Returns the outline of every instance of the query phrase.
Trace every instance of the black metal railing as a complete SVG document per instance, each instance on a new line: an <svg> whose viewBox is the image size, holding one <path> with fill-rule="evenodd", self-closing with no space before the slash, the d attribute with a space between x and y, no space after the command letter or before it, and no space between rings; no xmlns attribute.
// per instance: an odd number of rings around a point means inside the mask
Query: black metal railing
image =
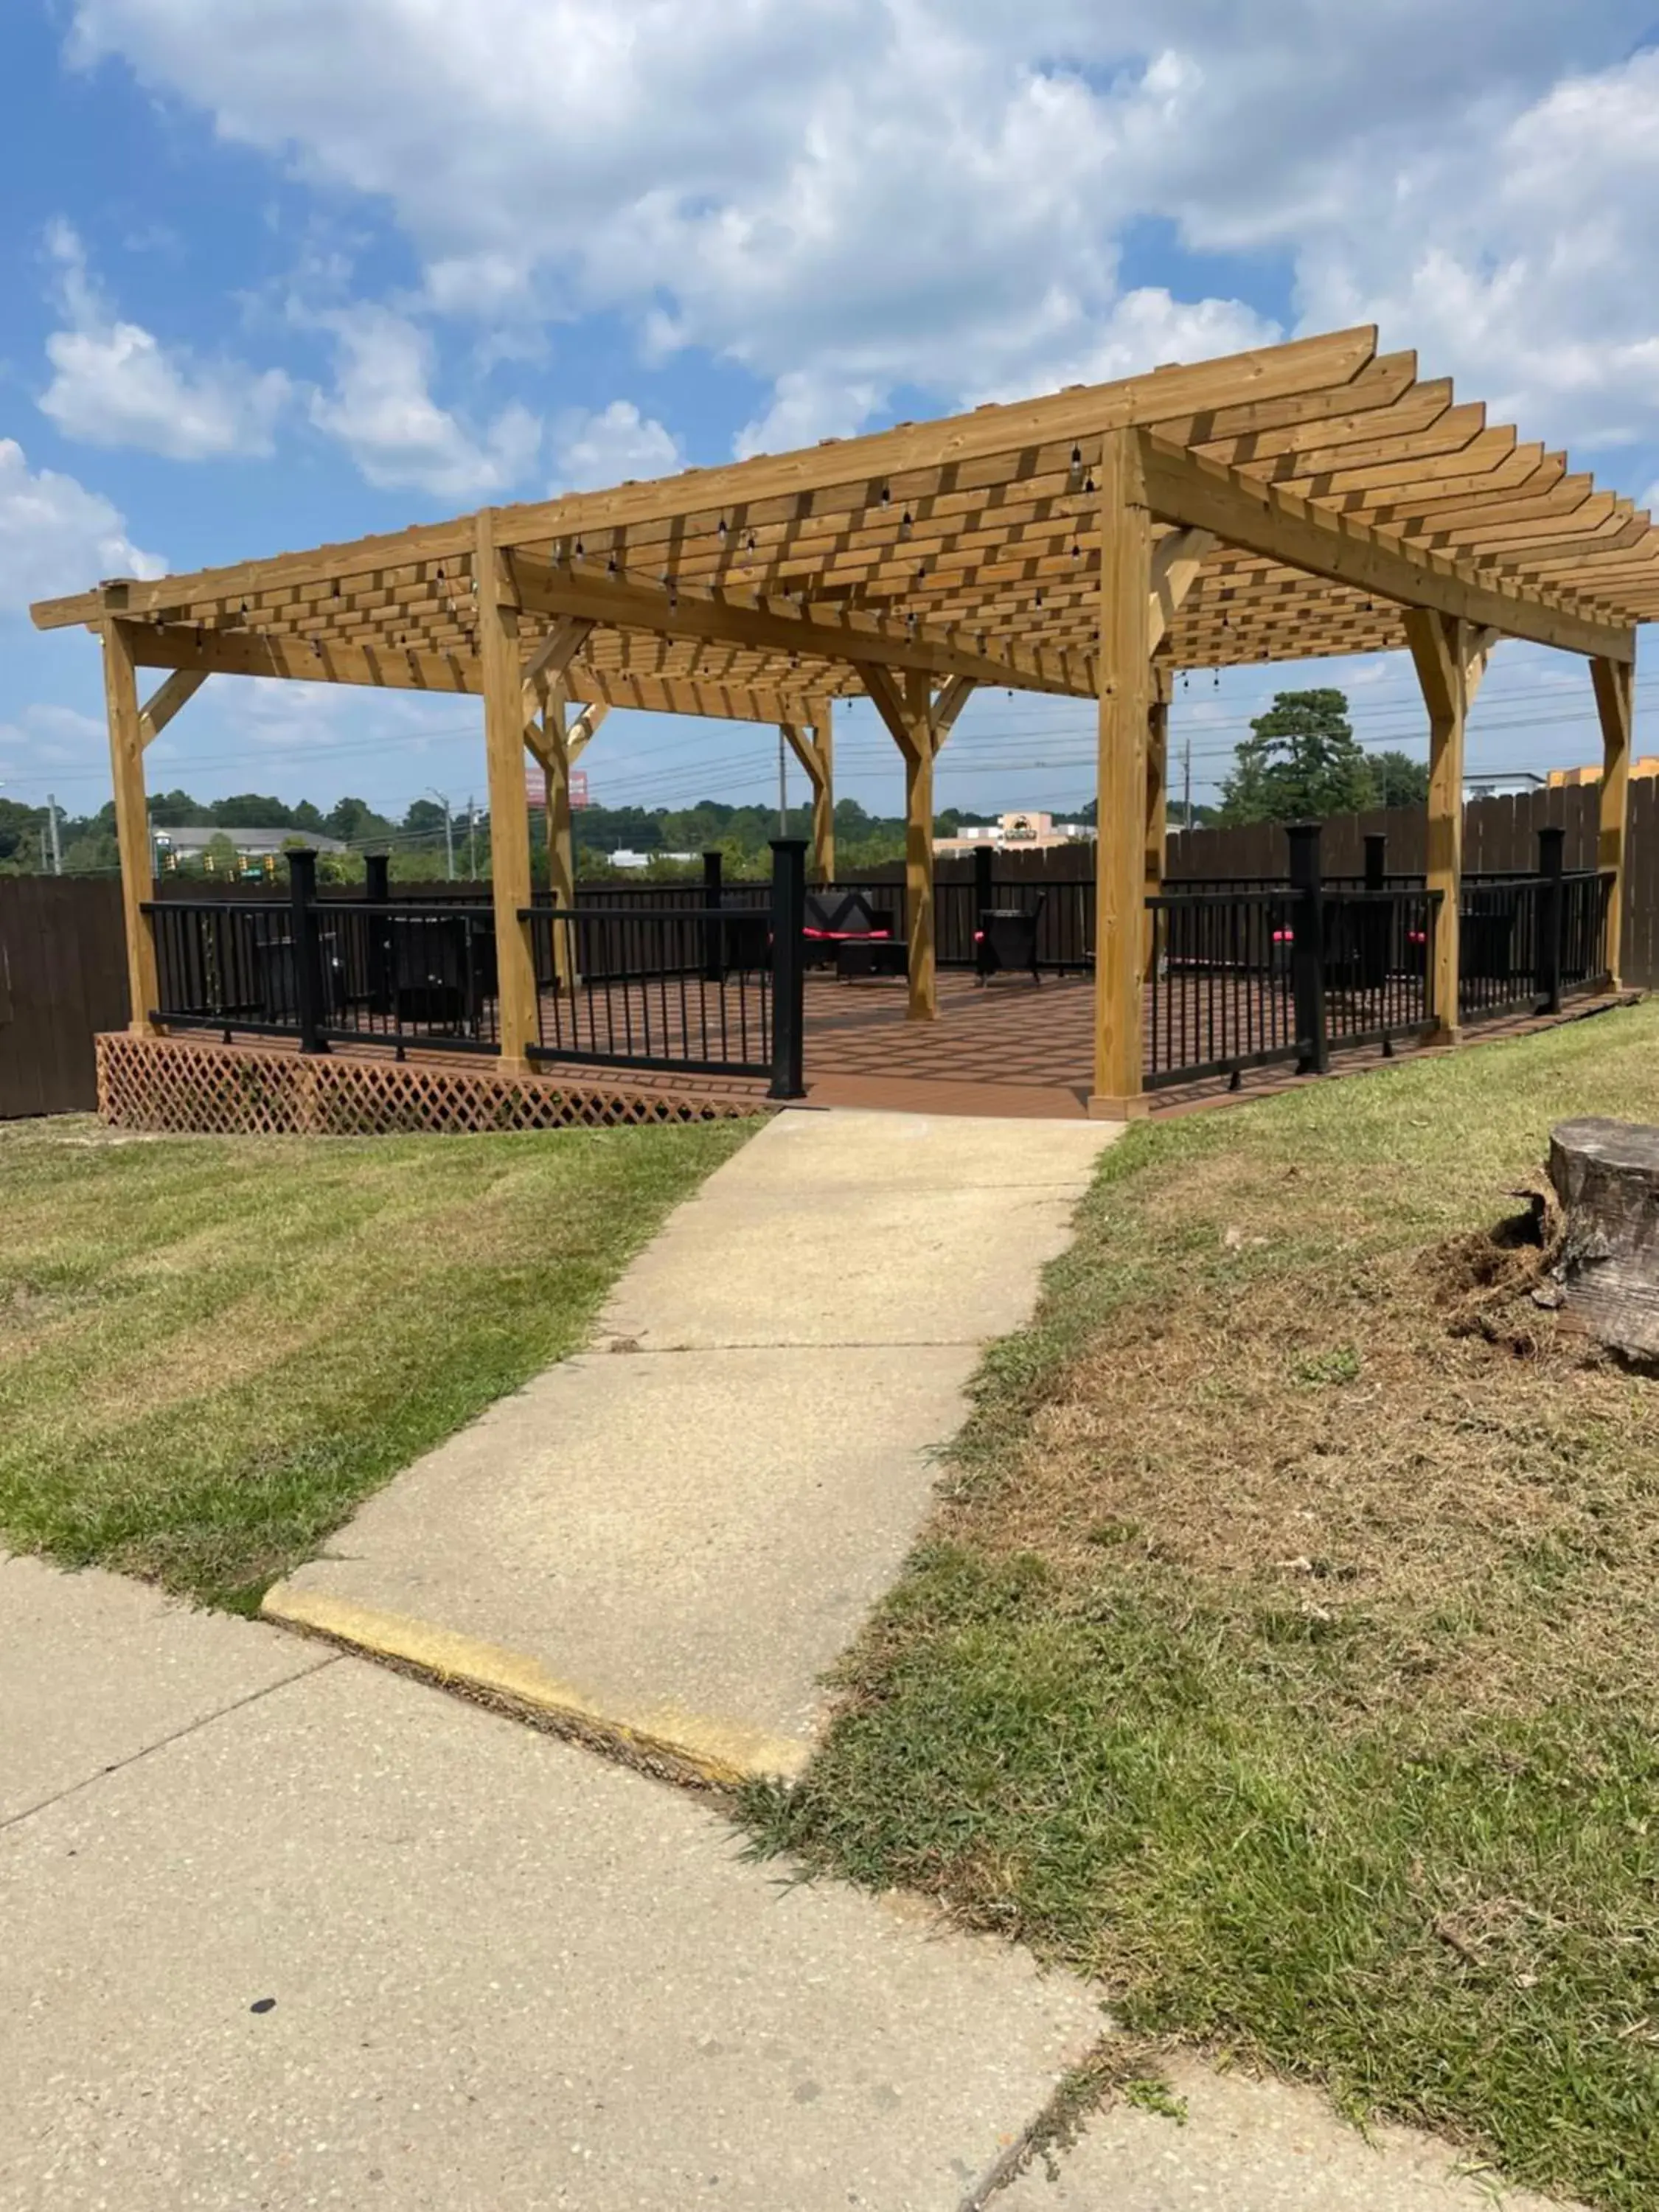
<svg viewBox="0 0 1659 2212"><path fill-rule="evenodd" d="M1217 890L1174 886L1147 900L1147 969L1145 1016L1145 1080L1149 1089L1227 1073L1237 1082L1246 1069L1289 1060L1303 1072L1323 1073L1332 1047L1378 1042L1384 1048L1434 1028L1433 945L1439 897L1420 885L1387 878L1378 853L1368 853L1364 878L1333 884L1321 876L1318 827L1297 824L1288 832L1289 866L1285 883Z"/></svg>
<svg viewBox="0 0 1659 2212"><path fill-rule="evenodd" d="M1540 927L1547 891L1541 878L1527 878L1463 884L1459 902L1459 1018L1468 1023L1537 1006L1546 975L1539 957L1545 940Z"/></svg>
<svg viewBox="0 0 1659 2212"><path fill-rule="evenodd" d="M1330 890L1322 893L1322 1001L1327 1043L1348 1047L1376 1042L1388 1048L1397 1041L1426 1034L1437 1025L1431 954L1440 896L1419 886Z"/></svg>
<svg viewBox="0 0 1659 2212"><path fill-rule="evenodd" d="M158 1005L150 1013L170 1024L276 1035L297 1035L297 989L292 908L287 902L168 900L144 905L154 931L158 979Z"/></svg>
<svg viewBox="0 0 1659 2212"><path fill-rule="evenodd" d="M1614 879L1611 873L1584 872L1562 875L1561 888L1559 983L1562 995L1602 988L1608 982L1607 939L1609 911Z"/></svg>
<svg viewBox="0 0 1659 2212"><path fill-rule="evenodd" d="M637 906L530 907L520 914L531 934L538 990L538 1031L532 1055L544 1060L768 1079L772 1097L802 1096L804 840L773 840L774 870L766 907L694 903L696 887L678 903L643 911ZM720 890L716 871L709 889Z"/></svg>
<svg viewBox="0 0 1659 2212"><path fill-rule="evenodd" d="M1297 896L1285 890L1236 891L1175 891L1147 899L1148 936L1144 1029L1145 1079L1148 1089L1301 1057L1291 963Z"/></svg>
<svg viewBox="0 0 1659 2212"><path fill-rule="evenodd" d="M159 1002L152 1014L169 1026L295 1038L307 1051L325 1050L331 1040L478 1052L495 1051L495 952L492 915L488 905L316 898L313 854L290 854L290 896L286 901L159 901L148 905L156 945Z"/></svg>

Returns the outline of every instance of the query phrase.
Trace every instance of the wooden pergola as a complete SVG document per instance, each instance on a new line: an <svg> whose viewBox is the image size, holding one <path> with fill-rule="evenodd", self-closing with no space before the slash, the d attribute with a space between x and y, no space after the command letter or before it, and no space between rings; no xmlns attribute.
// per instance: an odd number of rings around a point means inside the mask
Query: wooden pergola
<svg viewBox="0 0 1659 2212"><path fill-rule="evenodd" d="M1638 624L1659 614L1659 536L1646 514L1484 412L1362 328L805 449L159 580L118 580L32 609L40 628L84 624L102 636L135 1025L156 1005L143 750L209 675L220 672L480 696L489 766L501 1064L518 1068L536 1031L536 981L527 929L531 851L523 770L526 746L546 769L555 900L572 894L568 766L608 708L624 706L780 725L812 780L816 870L833 872L833 701L862 693L872 701L902 757L906 793L910 1016L935 1013L932 842L933 763L966 699L982 684L1099 702L1096 1036L1091 1111L1120 1118L1141 1107L1143 900L1162 883L1167 708L1174 671L1407 648L1414 659L1431 722L1429 887L1442 893L1435 1004L1455 1024L1464 722L1493 645L1516 637L1586 656L1604 740L1600 866L1621 876ZM1609 965L1617 977L1620 884L1611 897ZM146 703L137 688L141 669L171 672Z"/></svg>

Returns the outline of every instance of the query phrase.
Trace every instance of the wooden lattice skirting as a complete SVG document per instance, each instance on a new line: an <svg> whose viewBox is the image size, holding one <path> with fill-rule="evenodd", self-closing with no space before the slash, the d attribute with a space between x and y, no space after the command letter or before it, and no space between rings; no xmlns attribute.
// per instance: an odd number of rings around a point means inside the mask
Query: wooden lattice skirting
<svg viewBox="0 0 1659 2212"><path fill-rule="evenodd" d="M355 1135L403 1133L459 1133L553 1129L565 1127L675 1124L744 1115L765 1109L753 1098L666 1090L618 1080L573 1083L544 1076L507 1077L486 1063L317 1055L177 1036L147 1037L118 1031L97 1036L98 1112L112 1126L156 1133Z"/></svg>

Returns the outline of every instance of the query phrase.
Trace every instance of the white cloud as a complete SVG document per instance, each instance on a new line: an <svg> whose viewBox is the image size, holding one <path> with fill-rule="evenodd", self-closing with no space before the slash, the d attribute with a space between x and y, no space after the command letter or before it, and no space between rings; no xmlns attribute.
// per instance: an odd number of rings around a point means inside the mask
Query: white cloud
<svg viewBox="0 0 1659 2212"><path fill-rule="evenodd" d="M836 374L805 370L784 372L775 380L771 404L764 414L742 428L734 442L737 457L742 459L763 453L787 452L822 440L852 435L866 422L881 403L882 387L872 380L851 380Z"/></svg>
<svg viewBox="0 0 1659 2212"><path fill-rule="evenodd" d="M280 370L257 372L234 361L198 362L184 349L166 349L150 331L113 313L88 275L82 243L71 226L59 221L51 227L47 244L58 269L57 293L70 325L49 336L46 349L55 375L38 404L66 436L106 447L133 447L174 459L191 460L271 451L273 426L289 394L289 380Z"/></svg>
<svg viewBox="0 0 1659 2212"><path fill-rule="evenodd" d="M455 502L471 502L520 483L540 445L540 425L521 404L509 404L477 435L434 399L428 387L435 352L429 335L412 321L382 307L362 304L309 318L332 333L337 348L337 377L332 392L313 392L309 410L314 425L343 444L368 482L386 489L414 488Z"/></svg>
<svg viewBox="0 0 1659 2212"><path fill-rule="evenodd" d="M636 404L619 398L600 411L571 410L554 424L553 441L556 469L554 492L606 487L630 479L642 481L674 472L684 465L679 443L659 420L642 416Z"/></svg>
<svg viewBox="0 0 1659 2212"><path fill-rule="evenodd" d="M738 441L744 450L851 429L915 386L947 404L1258 341L1272 322L1231 295L1263 283L1315 326L1381 316L1388 343L1419 342L1428 371L1449 368L1555 435L1659 440L1659 60L1641 47L1653 0L1565 9L1550 0L1285 0L1268 9L1231 0L483 0L456 10L404 0L77 0L77 52L124 56L148 84L198 103L225 137L389 207L422 257L431 310L504 321L619 311L659 353L692 344L742 362L770 391ZM1148 217L1192 254L1261 256L1266 275L1241 283L1205 264L1162 290L1123 281L1121 244Z"/></svg>
<svg viewBox="0 0 1659 2212"><path fill-rule="evenodd" d="M48 470L29 471L21 446L13 439L0 439L0 613L21 611L35 599L73 593L116 574L150 578L167 572L163 557L137 547L128 537L123 516L109 501L66 475Z"/></svg>
<svg viewBox="0 0 1659 2212"><path fill-rule="evenodd" d="M1650 441L1659 433L1659 52L1644 49L1600 71L1568 76L1468 140L1417 150L1369 224L1349 220L1321 227L1301 250L1301 307L1314 324L1358 309L1414 337L1430 359L1452 363L1502 417L1513 415L1534 433L1590 447Z"/></svg>

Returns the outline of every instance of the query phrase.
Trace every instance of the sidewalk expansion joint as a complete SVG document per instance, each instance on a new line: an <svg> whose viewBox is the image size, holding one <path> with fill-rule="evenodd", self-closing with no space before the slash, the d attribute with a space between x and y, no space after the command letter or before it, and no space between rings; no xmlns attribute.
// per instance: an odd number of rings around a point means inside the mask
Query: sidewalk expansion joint
<svg viewBox="0 0 1659 2212"><path fill-rule="evenodd" d="M811 1747L799 1741L666 1705L633 1711L551 1676L535 1657L405 1616L379 1610L283 1582L268 1590L262 1606L263 1617L333 1644L338 1651L364 1656L680 1787L727 1792L758 1778L793 1779L806 1764Z"/></svg>
<svg viewBox="0 0 1659 2212"><path fill-rule="evenodd" d="M113 1761L18 1812L0 1818L0 1832L27 1820L74 1796L229 1717L337 1663L342 1654L337 1650L286 1676L174 1729L125 1757Z"/></svg>

